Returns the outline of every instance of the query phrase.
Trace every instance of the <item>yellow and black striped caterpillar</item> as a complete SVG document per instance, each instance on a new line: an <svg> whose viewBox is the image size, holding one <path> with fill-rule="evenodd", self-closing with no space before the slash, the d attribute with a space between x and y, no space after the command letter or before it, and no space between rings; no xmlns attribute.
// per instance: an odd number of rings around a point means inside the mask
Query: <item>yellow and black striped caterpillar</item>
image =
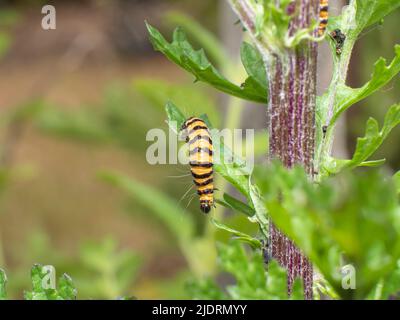
<svg viewBox="0 0 400 320"><path fill-rule="evenodd" d="M318 32L318 36L321 36L325 33L328 22L328 8L329 8L328 4L328 0L320 0L319 11L319 21Z"/></svg>
<svg viewBox="0 0 400 320"><path fill-rule="evenodd" d="M189 163L191 167L191 172L194 179L194 182L197 187L197 192L200 198L200 209L205 213L210 212L211 208L214 204L214 200L213 195L214 191L213 178L213 152L211 135L205 122L199 118L191 117L186 120L181 129L186 131L187 136L186 141L189 146Z"/></svg>

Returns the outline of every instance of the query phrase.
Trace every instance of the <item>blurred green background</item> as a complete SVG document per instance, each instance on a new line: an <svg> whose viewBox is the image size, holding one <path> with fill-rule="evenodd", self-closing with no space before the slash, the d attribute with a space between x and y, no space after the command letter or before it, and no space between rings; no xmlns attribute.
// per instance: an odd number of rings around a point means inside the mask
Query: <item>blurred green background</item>
<svg viewBox="0 0 400 320"><path fill-rule="evenodd" d="M224 236L213 232L198 209L198 203L183 197L191 185L190 177L179 177L189 172L184 166L151 166L146 161L146 132L152 128L167 128L163 106L170 99L186 108L187 115L207 113L215 127L230 126L258 129L261 139L257 140L257 153L262 161L266 149L265 124L265 106L242 104L235 99L230 99L199 83L193 84L194 80L151 48L143 21L147 20L168 35L176 25L182 25L196 45L207 47L212 59L224 72L239 83L242 70L232 67L237 60L242 31L224 0L122 0L52 1L57 11L57 30L44 31L41 27L41 8L47 1L11 1L0 1L0 266L6 270L9 280L9 296L22 299L22 290L29 288L29 270L34 263L53 264L59 273L68 272L77 286L79 298L116 298L120 296L134 296L141 299L186 298L185 281L215 273L215 256L214 239L225 240ZM381 55L389 60L393 57L393 43L400 43L397 28L400 12L396 12L385 20L383 25L373 27L365 33L357 46L351 65L350 85L359 87L369 79L373 64ZM363 135L366 118L372 116L381 119L389 105L399 101L400 82L397 76L391 85L350 111L335 144L335 152L340 155L351 154L357 136ZM398 127L379 151L386 158L388 170L400 170L400 155L397 148L400 135ZM326 57L327 45L321 45L318 91L322 92L329 80L331 62ZM229 217L231 224L241 224L241 228L251 228L243 217ZM344 1L337 1L330 6L338 13ZM236 117L225 110L239 107ZM218 37L220 47L206 30Z"/></svg>

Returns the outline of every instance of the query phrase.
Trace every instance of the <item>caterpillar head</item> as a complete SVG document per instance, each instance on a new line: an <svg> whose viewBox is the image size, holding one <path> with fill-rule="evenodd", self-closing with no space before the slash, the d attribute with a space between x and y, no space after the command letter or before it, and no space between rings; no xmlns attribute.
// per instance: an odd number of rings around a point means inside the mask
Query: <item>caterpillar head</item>
<svg viewBox="0 0 400 320"><path fill-rule="evenodd" d="M204 200L206 201L201 201L200 204L200 208L202 212L206 213L206 214L210 212L211 208L213 205L213 201L211 200Z"/></svg>
<svg viewBox="0 0 400 320"><path fill-rule="evenodd" d="M187 123L193 119L195 118L192 116L188 118L182 125L180 129L180 131L185 130L187 127Z"/></svg>

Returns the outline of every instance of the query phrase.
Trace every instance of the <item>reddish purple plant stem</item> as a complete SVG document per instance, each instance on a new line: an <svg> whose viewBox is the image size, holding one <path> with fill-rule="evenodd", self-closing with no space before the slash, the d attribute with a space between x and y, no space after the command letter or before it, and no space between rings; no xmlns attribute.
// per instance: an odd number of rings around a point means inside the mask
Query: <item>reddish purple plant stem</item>
<svg viewBox="0 0 400 320"><path fill-rule="evenodd" d="M286 49L278 54L270 55L267 60L267 72L269 83L268 125L269 131L269 159L279 159L286 167L290 168L297 164L302 164L311 178L314 172L313 159L314 159L315 135L316 76L317 43L309 41L304 41L294 49ZM310 262L290 240L271 223L270 228L270 254L287 270L288 280L288 293L291 294L294 280L298 277L303 278L305 299L312 299L312 287L313 269ZM307 28L313 19L317 19L318 9L318 1L306 0L296 0L289 6L289 10L295 13L288 32L293 35L299 28Z"/></svg>
<svg viewBox="0 0 400 320"><path fill-rule="evenodd" d="M270 159L278 158L288 168L301 163L312 180L314 174L315 122L316 92L316 73L317 43L309 41L305 41L293 48L274 50L268 42L264 42L255 36L255 13L245 0L230 0L233 8L252 37L261 53L265 58L269 88L268 116L267 125L269 132L269 155ZM305 298L312 299L313 268L309 260L300 251L293 242L278 230L271 221L270 226L269 245L265 256L271 256L286 268L288 276L288 293L291 294L294 280L298 277L303 278ZM286 9L287 14L293 15L289 28L289 35L294 35L297 30L309 27L312 21L318 21L319 1L313 0L293 0ZM316 29L313 36L317 35ZM276 0L278 6L280 1Z"/></svg>

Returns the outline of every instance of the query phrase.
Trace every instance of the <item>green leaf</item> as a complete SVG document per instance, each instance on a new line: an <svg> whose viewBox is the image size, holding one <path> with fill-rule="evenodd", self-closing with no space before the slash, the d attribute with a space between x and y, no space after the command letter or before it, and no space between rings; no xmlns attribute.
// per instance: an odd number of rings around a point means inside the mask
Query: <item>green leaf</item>
<svg viewBox="0 0 400 320"><path fill-rule="evenodd" d="M255 210L246 204L239 200L233 197L226 193L223 194L224 201L220 200L216 200L221 204L228 208L236 210L239 212L243 213L247 216L251 217L255 214Z"/></svg>
<svg viewBox="0 0 400 320"><path fill-rule="evenodd" d="M255 250L250 252L243 247L239 242L231 242L227 244L218 243L218 260L220 268L224 271L229 273L233 277L234 283L229 285L225 288L226 294L212 279L207 278L190 282L187 287L190 294L194 299L221 299L246 300L250 299L271 300L277 300L288 299L287 292L287 278L286 271L278 265L276 261L272 260L268 265L268 270L266 270L261 251ZM303 299L303 290L300 282L296 280L291 299Z"/></svg>
<svg viewBox="0 0 400 320"><path fill-rule="evenodd" d="M232 83L222 76L210 62L202 49L195 51L187 40L184 32L179 28L176 29L173 36L173 41L169 44L157 29L147 24L149 35L155 50L162 52L168 59L177 64L187 71L195 76L196 81L201 81L209 84L221 91L240 98L253 101L265 103L267 100L267 92L260 90L259 86L255 86L256 81L250 77L246 80L242 87Z"/></svg>
<svg viewBox="0 0 400 320"><path fill-rule="evenodd" d="M336 300L340 298L327 281L322 277L317 277L313 282L313 299L316 300L321 300L321 295L324 299L326 297L330 297L331 299Z"/></svg>
<svg viewBox="0 0 400 320"><path fill-rule="evenodd" d="M364 137L358 138L356 148L353 156L351 160L335 160L334 170L329 170L333 173L337 173L344 168L354 168L358 166L374 166L382 164L382 160L378 160L370 162L364 162L370 157L371 157L380 146L394 127L400 124L400 105L393 105L386 114L383 127L380 131L378 123L375 119L371 118L367 121L366 133Z"/></svg>
<svg viewBox="0 0 400 320"><path fill-rule="evenodd" d="M255 213L254 220L258 222L260 226L260 228L265 238L267 239L269 234L269 220L267 211L264 202L263 198L259 191L257 187L253 185L249 182L250 194L251 201L255 209Z"/></svg>
<svg viewBox="0 0 400 320"><path fill-rule="evenodd" d="M60 278L59 283L59 290L56 288L47 288L43 285L50 285L48 278L49 274L49 270L40 264L36 264L32 267L31 271L32 291L25 292L24 296L26 300L66 300L64 299L72 300L76 299L76 290L72 282L72 280L69 276L65 274Z"/></svg>
<svg viewBox="0 0 400 320"><path fill-rule="evenodd" d="M175 106L175 104L170 101L168 101L165 107L166 113L167 113L168 123L169 124L171 129L173 129L176 134L179 134L179 128L181 128L186 120L187 119L183 113ZM176 127L172 125L175 121L176 123Z"/></svg>
<svg viewBox="0 0 400 320"><path fill-rule="evenodd" d="M277 165L272 165L268 168L262 168L255 170L255 176L265 200L265 204L274 223L306 254L341 297L349 299L360 299L365 298L380 279L386 277L396 268L396 264L400 256L400 244L397 240L400 235L399 199L391 180L374 171L356 175L349 172L344 175L340 175L316 185L310 181L303 169L299 167L289 170ZM344 264L352 264L356 271L356 290L343 290L342 285L343 276L340 271Z"/></svg>
<svg viewBox="0 0 400 320"><path fill-rule="evenodd" d="M370 26L381 21L384 17L400 7L400 4L398 0L357 0L356 3L357 13L356 15L357 29L361 31L366 27Z"/></svg>
<svg viewBox="0 0 400 320"><path fill-rule="evenodd" d="M267 279L261 255L259 251L251 255L248 255L241 244L236 242L232 242L226 245L220 244L218 246L218 253L220 265L223 270L232 274L235 278L237 284L227 287L227 291L232 299L265 299L266 297Z"/></svg>
<svg viewBox="0 0 400 320"><path fill-rule="evenodd" d="M61 297L65 300L76 300L77 292L77 291L74 285L71 277L65 273L60 277L60 278L58 282L58 287L59 287L58 291L60 296Z"/></svg>
<svg viewBox="0 0 400 320"><path fill-rule="evenodd" d="M347 38L351 41L356 40L362 31L374 24L379 23L383 20L383 18L391 13L400 7L398 0L351 0L349 5L345 7L341 15L337 17L330 17L328 27L331 30L338 28L346 34Z"/></svg>
<svg viewBox="0 0 400 320"><path fill-rule="evenodd" d="M400 260L397 264L397 268L383 281L383 287L381 291L381 299L387 300L388 299L392 299L400 300Z"/></svg>
<svg viewBox="0 0 400 320"><path fill-rule="evenodd" d="M218 38L215 37L213 33L206 29L191 17L181 12L175 11L171 11L166 14L165 18L169 25L178 25L185 29L193 38L199 42L199 43L216 63L220 66L227 66L228 62L227 55L224 48Z"/></svg>
<svg viewBox="0 0 400 320"><path fill-rule="evenodd" d="M31 296L31 300L57 300L57 293L56 289L52 288L48 289L44 288L44 283L48 284L45 278L48 275L48 271L43 266L39 264L35 264L31 270L32 289Z"/></svg>
<svg viewBox="0 0 400 320"><path fill-rule="evenodd" d="M235 188L249 199L250 194L248 186L249 174L244 166L244 164L234 156L230 157L235 160L231 163L225 163L223 158L224 154L227 160L231 151L221 143L214 143L213 139L213 147L219 148L220 152L219 151L220 158L214 166L216 172L220 174L225 180L232 184Z"/></svg>
<svg viewBox="0 0 400 320"><path fill-rule="evenodd" d="M242 63L245 69L249 76L255 80L260 87L260 90L265 90L267 93L268 89L267 78L266 71L262 55L259 52L256 48L247 42L243 42L240 50Z"/></svg>
<svg viewBox="0 0 400 320"><path fill-rule="evenodd" d="M185 288L191 298L197 300L225 300L227 299L226 295L211 278L204 278L206 279L194 280L190 281L186 284Z"/></svg>
<svg viewBox="0 0 400 320"><path fill-rule="evenodd" d="M265 270L265 266L261 252L257 250L251 253L247 252L239 242L233 242L228 244L218 244L219 261L221 268L225 271L230 273L234 276L236 283L227 287L227 291L231 299L262 299L267 300L284 299L288 299L287 292L287 282L286 271L280 267L276 261L272 260L268 266L268 271ZM295 297L298 297L296 289Z"/></svg>
<svg viewBox="0 0 400 320"><path fill-rule="evenodd" d="M303 283L302 279L298 278L296 278L293 284L291 296L290 295L290 300L304 300L304 294Z"/></svg>
<svg viewBox="0 0 400 320"><path fill-rule="evenodd" d="M363 87L355 89L349 87L343 84L338 87L337 97L335 104L335 113L331 123L335 122L338 117L346 110L353 105L369 96L390 82L400 71L400 45L395 45L395 56L391 63L387 66L385 58L380 58L375 64L374 70L370 81L366 83Z"/></svg>
<svg viewBox="0 0 400 320"><path fill-rule="evenodd" d="M244 242L248 244L254 249L259 249L261 248L261 244L260 240L257 239L240 231L236 230L235 230L224 224L214 219L211 219L211 222L218 228L234 235L234 239L237 240Z"/></svg>
<svg viewBox="0 0 400 320"><path fill-rule="evenodd" d="M7 278L6 274L4 270L0 268L0 300L5 300L6 298L6 290Z"/></svg>
<svg viewBox="0 0 400 320"><path fill-rule="evenodd" d="M386 159L381 159L377 160L365 161L359 164L358 166L363 167L378 167L383 165L386 161Z"/></svg>

